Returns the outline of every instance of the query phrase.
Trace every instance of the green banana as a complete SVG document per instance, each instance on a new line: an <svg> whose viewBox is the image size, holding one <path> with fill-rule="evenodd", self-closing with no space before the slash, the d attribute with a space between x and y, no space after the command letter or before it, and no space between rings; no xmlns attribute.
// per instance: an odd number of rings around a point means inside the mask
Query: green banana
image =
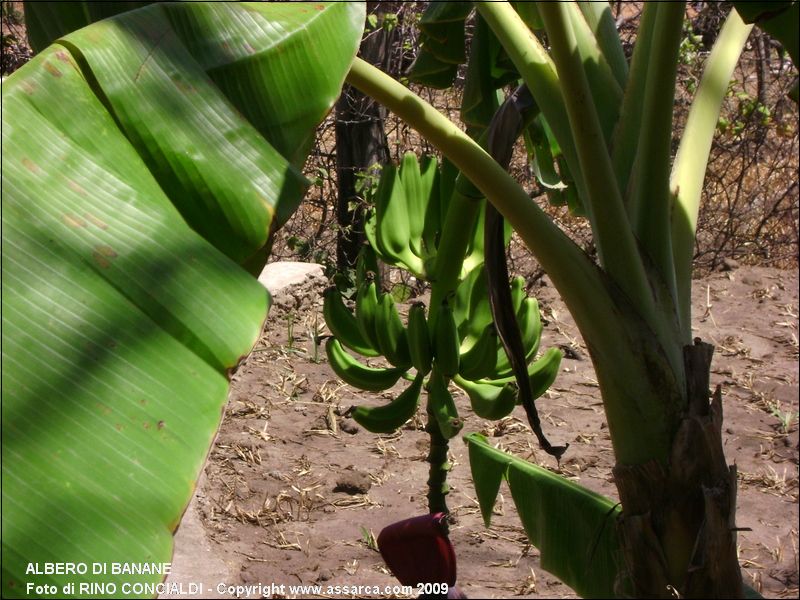
<svg viewBox="0 0 800 600"><path fill-rule="evenodd" d="M563 355L561 351L557 348L550 348L535 361L528 366L527 373L530 381L532 396L535 399L542 395L550 386L554 381L558 374L560 365ZM502 386L516 381L514 374L509 376L493 379L483 379L474 383Z"/></svg>
<svg viewBox="0 0 800 600"><path fill-rule="evenodd" d="M370 357L378 356L380 354L360 332L356 318L345 305L339 292L335 286L331 286L324 291L323 316L330 332L343 344L352 350L362 355Z"/></svg>
<svg viewBox="0 0 800 600"><path fill-rule="evenodd" d="M450 439L456 436L463 427L463 419L460 418L451 393L448 388L448 379L443 376L435 367L431 374L428 386L428 412L433 415L437 422L444 438Z"/></svg>
<svg viewBox="0 0 800 600"><path fill-rule="evenodd" d="M462 268L466 272L470 272L484 262L484 236L485 208L486 200L482 198L476 201L482 204L478 211L478 215L472 230L469 234L471 240L469 244Z"/></svg>
<svg viewBox="0 0 800 600"><path fill-rule="evenodd" d="M510 414L517 404L517 388L512 382L499 386L471 381L457 375L453 381L467 393L474 413L479 417L490 420L499 420Z"/></svg>
<svg viewBox="0 0 800 600"><path fill-rule="evenodd" d="M460 282L456 288L453 302L453 307L454 317L459 327L459 333L462 338L466 337L468 333L470 310L470 301L473 288L479 277L485 277L481 264L465 276Z"/></svg>
<svg viewBox="0 0 800 600"><path fill-rule="evenodd" d="M434 336L432 343L436 364L439 370L445 377L450 378L457 373L459 368L460 344L460 338L451 306L445 301L441 306L436 316Z"/></svg>
<svg viewBox="0 0 800 600"><path fill-rule="evenodd" d="M407 421L412 418L417 409L424 376L419 373L410 385L390 403L380 406L371 407L359 406L354 409L351 415L355 421L372 433L390 433L401 427Z"/></svg>
<svg viewBox="0 0 800 600"><path fill-rule="evenodd" d="M422 244L422 238L424 226L424 222L429 196L424 188L418 159L414 152L406 152L403 157L399 173L406 200L406 206L409 229L408 242L413 253L419 257L423 257Z"/></svg>
<svg viewBox="0 0 800 600"><path fill-rule="evenodd" d="M428 196L426 212L425 211L422 239L422 252L428 261L435 257L437 250L442 225L440 208L442 200L440 195L439 174L438 162L434 156L424 156L420 167L423 186Z"/></svg>
<svg viewBox="0 0 800 600"><path fill-rule="evenodd" d="M428 326L425 315L425 308L424 304L420 302L416 302L409 308L407 334L410 356L412 364L419 374L425 375L430 371L432 362L432 351Z"/></svg>
<svg viewBox="0 0 800 600"><path fill-rule="evenodd" d="M497 350L499 342L496 330L492 322L484 330L479 338L467 349L462 342L463 350L460 357L459 374L467 380L474 380L492 376L495 371L498 354Z"/></svg>
<svg viewBox="0 0 800 600"><path fill-rule="evenodd" d="M399 315L394 299L391 294L384 294L380 297L375 322L375 331L379 344L379 349L391 364L406 369L412 365L406 330Z"/></svg>
<svg viewBox="0 0 800 600"><path fill-rule="evenodd" d="M362 283L357 292L355 306L355 313L357 328L364 340L368 341L371 347L379 350L380 348L375 329L375 323L378 306L377 287L372 277L367 276L367 279Z"/></svg>
<svg viewBox="0 0 800 600"><path fill-rule="evenodd" d="M538 305L538 301L534 297L529 297L524 299L517 315L523 346L525 350L525 359L528 363L535 355L538 350L541 337L542 327ZM506 377L512 370L509 359L502 345L498 350L498 355L494 378Z"/></svg>
<svg viewBox="0 0 800 600"><path fill-rule="evenodd" d="M389 388L395 384L400 377L406 370L401 368L375 368L364 365L347 352L336 338L329 338L326 343L326 352L329 363L334 371L344 382L357 388L369 391L381 391Z"/></svg>

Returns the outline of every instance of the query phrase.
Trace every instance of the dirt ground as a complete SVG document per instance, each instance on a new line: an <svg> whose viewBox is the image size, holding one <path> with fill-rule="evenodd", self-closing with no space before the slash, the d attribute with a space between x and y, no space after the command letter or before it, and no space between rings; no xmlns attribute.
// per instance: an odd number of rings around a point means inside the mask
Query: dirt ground
<svg viewBox="0 0 800 600"><path fill-rule="evenodd" d="M227 414L207 465L198 510L209 539L229 564L238 565L240 583L316 584L327 585L396 585L374 546L374 539L385 525L426 512L425 495L427 436L416 418L395 435L378 437L342 416L351 405L381 401L380 395L362 392L340 383L325 362L324 350L314 351L313 330L323 327L320 295L327 282L311 279L278 295L262 338L234 377ZM694 309L697 335L717 345L711 382L724 388L726 454L739 470L738 526L749 530L739 533L740 559L746 582L768 597L798 597L798 279L797 272L736 266L695 282ZM469 597L575 597L569 588L539 568L538 551L529 546L507 490L502 489L491 528L484 528L470 477L465 445L457 438L451 442L452 461L450 505L455 521L450 533L458 556L459 584ZM613 458L596 381L584 345L560 298L546 280L536 290L546 324L541 347L559 346L568 351L559 378L538 405L551 441L571 443L559 472L605 495L616 496L611 475ZM538 449L519 407L513 415L494 425L470 414L465 396L458 403L466 422L463 432L481 431L505 449L556 471L556 462Z"/></svg>

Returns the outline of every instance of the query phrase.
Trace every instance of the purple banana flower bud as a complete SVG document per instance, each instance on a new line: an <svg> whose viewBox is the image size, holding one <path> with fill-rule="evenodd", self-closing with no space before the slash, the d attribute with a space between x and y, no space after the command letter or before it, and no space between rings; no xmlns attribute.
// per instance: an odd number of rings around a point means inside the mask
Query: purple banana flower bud
<svg viewBox="0 0 800 600"><path fill-rule="evenodd" d="M447 598L467 598L455 585L456 579L456 560L454 548L445 532L444 521L447 516L443 513L435 513L412 518L397 522L384 528L379 535L377 541L380 552L386 564L401 584L414 587L423 584L448 584ZM419 598L445 598L444 594L440 595L428 594Z"/></svg>

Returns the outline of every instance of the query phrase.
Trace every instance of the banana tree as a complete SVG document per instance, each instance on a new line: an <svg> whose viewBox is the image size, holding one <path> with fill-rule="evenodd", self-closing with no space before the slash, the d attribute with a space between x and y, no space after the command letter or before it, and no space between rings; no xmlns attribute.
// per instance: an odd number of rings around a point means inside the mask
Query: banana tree
<svg viewBox="0 0 800 600"><path fill-rule="evenodd" d="M66 37L5 83L3 91L4 486L3 595L24 595L25 564L32 561L160 560L169 555L170 539L219 420L227 372L254 339L268 302L235 264L255 270L269 248L269 235L297 202L292 186L311 125L331 104L322 100L303 116L294 112L335 89L354 52L364 17L358 5L267 7L198 6L145 9L157 22L141 25L132 17L109 21ZM632 63L625 63L607 6L598 3L518 5L527 23L506 3L485 3L477 9L532 92L559 149L559 166L591 224L599 252L598 264L574 245L497 163L459 129L399 84L356 60L348 78L420 130L456 164L515 227L560 290L580 326L598 373L618 463L616 472L623 508L618 535L594 535L595 558L623 549L624 563L604 562L629 591L650 595L737 595L742 589L735 557L735 474L726 467L719 441L720 398L708 405L709 346L692 344L689 302L692 239L702 177L719 103L748 29L732 14L711 54L674 167L670 170L671 105L682 4L647 4ZM586 573L563 566L571 561L541 513L555 506L614 516L606 503L595 501L489 450L474 454L494 480L478 490L485 509L501 462L520 508L531 539L556 560L547 565L570 582ZM277 171L264 176L259 152L264 137L284 156ZM258 193L226 194L227 184L250 181ZM442 82L453 72L430 61L428 78ZM548 52L530 31L545 28L552 51ZM232 155L239 170L213 177ZM797 2L769 4L767 18ZM588 596L607 591L590 583L580 591ZM572 528L581 543L593 528ZM287 85L265 87L264 74ZM146 106L160 118L136 118ZM259 193L272 183L275 196ZM79 26L94 17L86 10Z"/></svg>
<svg viewBox="0 0 800 600"><path fill-rule="evenodd" d="M269 306L268 295L249 273L264 265L273 234L297 206L308 184L300 171L318 123L333 106L358 46L365 15L361 4L176 4L147 6L62 36L3 83L2 226L3 355L2 403L2 597L39 597L43 594L90 597L126 595L125 584L150 584L132 593L150 597L165 574L160 566L138 576L108 563L162 564L171 561L172 539L221 420L230 374L258 337ZM42 10L75 9L75 4L46 3ZM92 3L83 16L107 7ZM105 565L103 574L93 574L93 563ZM105 588L80 587L103 581Z"/></svg>
<svg viewBox="0 0 800 600"><path fill-rule="evenodd" d="M699 596L740 597L744 591L736 554L736 471L724 458L721 435L722 397L719 387L709 399L711 345L691 337L691 261L702 182L717 118L732 72L751 28L731 11L709 57L677 153L672 157L673 100L685 3L646 3L632 60L627 62L606 3L518 3L475 3L479 26L487 26L535 100L559 153L558 169L590 225L597 252L596 261L572 242L531 198L476 142L410 90L357 59L347 81L389 107L444 153L506 217L552 279L581 330L597 374L616 459L614 474L622 506L613 535L601 535L604 519L614 515L613 504L588 496L582 488L556 482L532 467L520 468L516 460L498 455L479 438L467 436L484 515L493 502L502 476L508 480L529 535L545 556L560 556L547 566L586 595L631 594L644 597ZM438 87L446 87L455 71L440 41L463 28L464 2L455 10L438 4L429 9L429 29L440 16L444 33L426 44L421 76ZM588 569L571 569L569 548L588 549L610 560L583 560ZM568 539L559 526L585 522L588 517L597 527L570 527L581 539ZM499 67L498 51L483 56Z"/></svg>

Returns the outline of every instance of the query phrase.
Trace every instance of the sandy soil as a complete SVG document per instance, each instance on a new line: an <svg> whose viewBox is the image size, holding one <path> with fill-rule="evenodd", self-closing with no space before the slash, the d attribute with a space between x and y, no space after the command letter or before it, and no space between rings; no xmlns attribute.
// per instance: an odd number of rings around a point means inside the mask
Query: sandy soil
<svg viewBox="0 0 800 600"><path fill-rule="evenodd" d="M320 292L326 282L312 280L279 296L261 340L234 377L227 413L200 489L198 511L212 545L239 572L239 583L318 584L327 585L396 585L374 547L374 538L386 524L425 512L427 437L417 419L395 435L377 437L342 416L351 405L378 401L377 397L340 384L312 342L314 327L322 327ZM798 597L798 281L797 272L748 267L717 273L695 283L696 335L717 345L711 382L724 388L726 454L739 470L738 526L751 529L740 534L740 559L747 582L768 597ZM451 445L453 464L449 504L456 521L450 532L458 555L459 583L470 597L574 597L572 590L539 568L538 552L528 544L509 494L502 489L491 529L483 526L470 477L465 445L457 439ZM615 497L611 474L613 458L598 389L584 345L562 302L547 281L536 289L546 323L542 348L557 345L568 351L558 379L539 405L550 440L571 445L559 472L599 492ZM521 412L494 424L469 414L465 397L458 405L467 422L463 431L483 431L504 448L554 470L555 461L538 449Z"/></svg>

